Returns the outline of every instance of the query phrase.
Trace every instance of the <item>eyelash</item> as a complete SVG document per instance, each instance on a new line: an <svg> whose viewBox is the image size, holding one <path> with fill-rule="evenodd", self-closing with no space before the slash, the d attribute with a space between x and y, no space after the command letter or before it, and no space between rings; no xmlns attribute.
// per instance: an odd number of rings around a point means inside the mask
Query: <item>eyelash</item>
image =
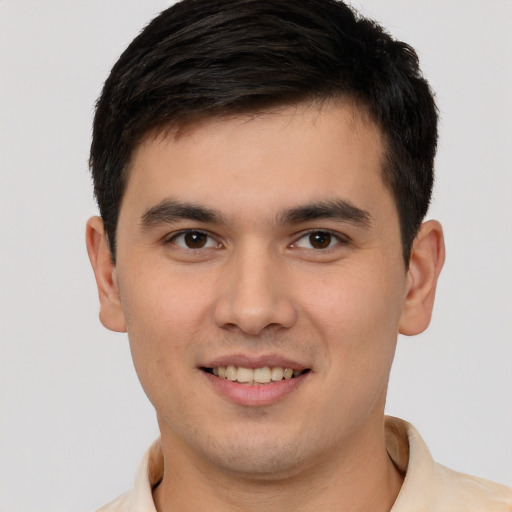
<svg viewBox="0 0 512 512"><path fill-rule="evenodd" d="M312 235L321 235L330 237L329 243L326 247L322 248L306 248L306 250L313 250L324 253L329 251L334 250L339 246L347 245L350 241L349 237L340 233L328 230L322 229L310 229L299 236L290 246L292 247L296 246L299 250L303 248L297 247L299 241ZM333 239L337 242L331 245L332 239Z"/></svg>
<svg viewBox="0 0 512 512"><path fill-rule="evenodd" d="M197 251L198 250L215 248L219 248L223 245L215 239L212 235L208 233L208 232L196 229L188 229L175 233L168 237L164 239L164 244L172 244L183 250ZM215 242L215 247L185 247L180 245L175 242L180 237L193 234L198 235L202 235Z"/></svg>
<svg viewBox="0 0 512 512"><path fill-rule="evenodd" d="M300 234L288 247L299 249L311 250L325 253L336 248L338 245L345 245L350 242L350 238L339 233L328 230L320 229L311 229ZM222 243L218 242L216 238L207 232L205 231L194 229L188 229L173 234L164 240L164 244L173 244L183 250L197 251L205 249L218 249L222 247ZM206 244L208 244L208 238L211 244L207 247L185 247L176 243L176 240L180 237L184 237L188 235L198 235L207 237ZM298 245L301 240L311 236L312 235L318 235L328 237L328 244L324 247L311 247L305 248ZM214 247L211 243L211 241L215 242ZM335 242L332 246L333 238ZM311 239L309 242L311 246Z"/></svg>

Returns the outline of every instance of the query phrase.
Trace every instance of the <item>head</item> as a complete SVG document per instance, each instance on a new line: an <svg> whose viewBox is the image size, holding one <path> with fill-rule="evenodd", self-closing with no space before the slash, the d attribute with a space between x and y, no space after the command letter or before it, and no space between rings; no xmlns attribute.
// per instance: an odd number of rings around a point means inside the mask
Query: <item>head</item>
<svg viewBox="0 0 512 512"><path fill-rule="evenodd" d="M113 69L98 103L90 158L102 219L91 218L86 237L99 288L102 323L112 330L128 332L132 354L141 383L157 412L164 446L172 446L173 456L198 467L258 478L280 478L316 467L330 468L332 454L342 452L349 467L381 450L385 460L383 418L387 384L398 333L417 334L429 324L437 278L443 261L442 233L437 223L421 223L429 203L436 138L436 109L428 86L419 73L417 59L411 47L395 41L374 23L356 16L347 6L331 0L184 0L160 15L132 42Z"/></svg>
<svg viewBox="0 0 512 512"><path fill-rule="evenodd" d="M382 179L393 195L399 217L404 260L407 266L413 240L429 206L433 182L433 168L437 137L437 114L432 92L420 72L416 54L410 46L394 39L373 21L361 17L343 3L333 0L221 0L185 0L169 8L152 21L128 47L113 68L97 104L90 158L96 196L114 261L116 254L116 232L120 206L130 173L130 165L135 150L149 134L185 128L208 118L220 118L240 114L258 114L272 109L301 103L330 101L340 99L351 101L375 123L383 137Z"/></svg>

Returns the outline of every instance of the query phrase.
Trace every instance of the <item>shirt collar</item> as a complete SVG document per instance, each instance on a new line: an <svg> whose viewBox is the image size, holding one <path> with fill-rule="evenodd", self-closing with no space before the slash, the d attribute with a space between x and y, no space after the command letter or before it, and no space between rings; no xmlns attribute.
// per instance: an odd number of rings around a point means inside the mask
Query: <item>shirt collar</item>
<svg viewBox="0 0 512 512"><path fill-rule="evenodd" d="M140 463L136 474L130 507L130 512L156 512L152 494L153 489L159 484L163 477L164 469L163 452L160 438L157 438L151 445L143 457Z"/></svg>
<svg viewBox="0 0 512 512"><path fill-rule="evenodd" d="M410 512L412 505L416 503L424 505L431 501L431 489L438 487L439 474L435 469L436 465L427 447L414 427L401 419L387 416L386 421L386 447L389 455L397 468L406 475L400 492L391 512ZM163 454L160 439L156 439L150 447L142 459L137 472L131 497L130 512L156 512L151 492L162 479L164 470Z"/></svg>

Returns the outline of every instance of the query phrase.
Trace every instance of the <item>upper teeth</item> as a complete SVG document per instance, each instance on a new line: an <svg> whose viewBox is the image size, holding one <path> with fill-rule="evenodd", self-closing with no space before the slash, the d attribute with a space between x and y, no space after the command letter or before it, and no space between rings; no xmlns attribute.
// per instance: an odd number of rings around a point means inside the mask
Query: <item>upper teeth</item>
<svg viewBox="0 0 512 512"><path fill-rule="evenodd" d="M249 368L239 367L232 365L220 366L212 368L213 374L219 377L227 379L231 381L237 381L243 383L248 383L255 382L261 384L269 383L272 381L279 381L283 379L289 379L300 374L300 370L294 370L290 368L276 367L271 368L267 366L253 369Z"/></svg>

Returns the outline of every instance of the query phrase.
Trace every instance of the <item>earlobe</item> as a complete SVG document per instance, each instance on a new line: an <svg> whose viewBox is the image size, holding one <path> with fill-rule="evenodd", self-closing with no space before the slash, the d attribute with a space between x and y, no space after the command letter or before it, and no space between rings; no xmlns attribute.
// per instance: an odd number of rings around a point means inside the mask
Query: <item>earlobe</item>
<svg viewBox="0 0 512 512"><path fill-rule="evenodd" d="M445 251L443 231L439 222L431 220L423 223L414 242L408 271L406 295L399 326L399 333L406 335L415 335L424 331L429 325L432 313L437 283L445 258Z"/></svg>
<svg viewBox="0 0 512 512"><path fill-rule="evenodd" d="M86 227L86 244L89 257L94 272L97 285L100 304L100 320L103 325L110 330L118 332L126 332L126 324L121 304L115 269L105 232L102 219L96 216L88 220Z"/></svg>

